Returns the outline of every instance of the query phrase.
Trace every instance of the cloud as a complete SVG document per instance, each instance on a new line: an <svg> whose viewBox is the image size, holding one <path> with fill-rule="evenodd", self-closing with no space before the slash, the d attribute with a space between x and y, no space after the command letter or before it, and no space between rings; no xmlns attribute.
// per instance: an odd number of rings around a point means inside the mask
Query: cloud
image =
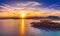
<svg viewBox="0 0 60 36"><path fill-rule="evenodd" d="M34 2L30 1L31 2L24 2L14 3L17 5L11 6L13 5L2 4L5 6L0 6L0 7L4 9L0 9L0 12L7 12L11 13L12 12L17 13L23 11L30 13L32 12L33 13L38 13L42 14L46 14L50 15L48 14L53 15L54 14L55 16L57 12L57 14L60 13L60 11L53 8L52 7L56 4L50 5L50 6L45 8L41 7L43 4L38 2Z"/></svg>
<svg viewBox="0 0 60 36"><path fill-rule="evenodd" d="M21 2L16 4L19 6L30 7L36 6L39 5L43 5L41 3L35 2Z"/></svg>
<svg viewBox="0 0 60 36"><path fill-rule="evenodd" d="M60 3L53 3L55 4L51 4L51 5L47 7L49 8L53 8L57 10L60 10Z"/></svg>

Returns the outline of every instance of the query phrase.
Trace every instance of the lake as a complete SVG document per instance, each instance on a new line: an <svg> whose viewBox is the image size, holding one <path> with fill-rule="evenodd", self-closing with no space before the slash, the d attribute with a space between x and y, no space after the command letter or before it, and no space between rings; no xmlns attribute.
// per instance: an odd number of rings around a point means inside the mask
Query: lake
<svg viewBox="0 0 60 36"><path fill-rule="evenodd" d="M20 19L0 19L0 35L3 36L19 36L20 34L19 35L20 31L19 33L20 29L20 25L22 20ZM47 30L49 31L45 30L36 28L30 26L32 25L29 23L34 22L39 22L41 20L28 19L24 19L24 23L26 28L25 33L26 35L24 36L60 36L60 30L52 31L54 30ZM54 22L56 22L55 20ZM59 21L58 20L58 22L59 22Z"/></svg>

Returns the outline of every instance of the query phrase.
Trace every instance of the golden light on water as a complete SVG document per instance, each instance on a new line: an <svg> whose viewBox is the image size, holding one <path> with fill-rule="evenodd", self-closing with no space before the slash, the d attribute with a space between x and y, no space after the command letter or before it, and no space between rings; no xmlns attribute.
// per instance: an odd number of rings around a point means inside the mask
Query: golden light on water
<svg viewBox="0 0 60 36"><path fill-rule="evenodd" d="M21 14L22 21L21 19L21 31L20 32L21 36L25 36L25 28L24 19L26 16L26 15L23 11Z"/></svg>
<svg viewBox="0 0 60 36"><path fill-rule="evenodd" d="M20 34L21 32L21 36L25 36L25 28L24 19L22 19L21 27L21 31Z"/></svg>

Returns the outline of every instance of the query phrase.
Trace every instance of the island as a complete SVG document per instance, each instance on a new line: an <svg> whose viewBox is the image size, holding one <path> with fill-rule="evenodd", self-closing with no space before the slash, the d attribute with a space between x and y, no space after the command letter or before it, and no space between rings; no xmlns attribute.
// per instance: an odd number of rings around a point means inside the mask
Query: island
<svg viewBox="0 0 60 36"><path fill-rule="evenodd" d="M50 30L60 30L60 23L54 22L53 22L50 20L41 20L38 22L33 22L31 23L32 27L41 29Z"/></svg>

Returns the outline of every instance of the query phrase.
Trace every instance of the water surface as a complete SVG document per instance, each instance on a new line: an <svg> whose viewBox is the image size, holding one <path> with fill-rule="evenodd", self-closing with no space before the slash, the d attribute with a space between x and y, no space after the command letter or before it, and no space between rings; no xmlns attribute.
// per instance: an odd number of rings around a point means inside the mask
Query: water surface
<svg viewBox="0 0 60 36"><path fill-rule="evenodd" d="M21 19L0 19L0 35L3 36L19 36L20 34L19 33L20 29ZM39 22L41 20L28 19L24 19L25 24L24 22L26 29L25 33L26 35L24 36L60 36L60 30L55 31L49 30L48 31L46 30L35 28L30 26L32 25L29 23L34 22ZM55 21L54 20L54 22L55 22ZM59 21L58 20L58 22L59 22Z"/></svg>

